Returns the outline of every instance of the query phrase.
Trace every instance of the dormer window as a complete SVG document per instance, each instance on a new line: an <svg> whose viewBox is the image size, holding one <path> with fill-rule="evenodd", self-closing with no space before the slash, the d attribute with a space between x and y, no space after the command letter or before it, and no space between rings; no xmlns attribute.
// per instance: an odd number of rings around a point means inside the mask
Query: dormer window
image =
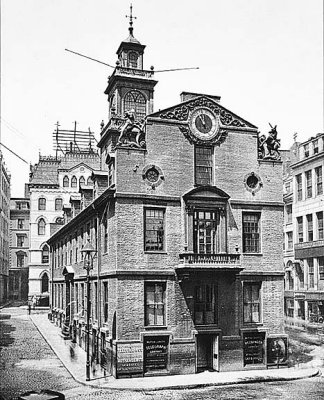
<svg viewBox="0 0 324 400"><path fill-rule="evenodd" d="M313 145L313 151L314 155L317 154L318 154L319 150L318 144L318 140L314 140Z"/></svg>
<svg viewBox="0 0 324 400"><path fill-rule="evenodd" d="M309 157L309 144L305 144L304 147L304 155L305 157Z"/></svg>
<svg viewBox="0 0 324 400"><path fill-rule="evenodd" d="M136 90L130 90L126 95L124 99L124 111L126 112L132 110L134 110L136 119L139 120L145 117L146 115L146 101L144 95L140 92Z"/></svg>
<svg viewBox="0 0 324 400"><path fill-rule="evenodd" d="M138 54L136 52L132 51L128 53L128 67L131 68L137 68L138 66Z"/></svg>

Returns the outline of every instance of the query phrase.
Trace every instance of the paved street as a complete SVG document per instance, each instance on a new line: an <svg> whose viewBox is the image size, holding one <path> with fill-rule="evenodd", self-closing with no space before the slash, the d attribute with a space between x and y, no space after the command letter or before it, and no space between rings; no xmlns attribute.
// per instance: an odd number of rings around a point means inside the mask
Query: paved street
<svg viewBox="0 0 324 400"><path fill-rule="evenodd" d="M102 389L96 389L81 385L74 380L40 334L28 316L25 308L5 308L0 311L0 343L1 347L0 370L0 399L9 400L28 390L51 389L65 393L66 399L98 399L122 400L126 399L139 400L163 400L167 399L182 400L219 399L288 399L320 399L324 397L324 380L323 376L295 381L224 386L203 389L181 390L167 390L155 392L145 391L139 392L121 391Z"/></svg>

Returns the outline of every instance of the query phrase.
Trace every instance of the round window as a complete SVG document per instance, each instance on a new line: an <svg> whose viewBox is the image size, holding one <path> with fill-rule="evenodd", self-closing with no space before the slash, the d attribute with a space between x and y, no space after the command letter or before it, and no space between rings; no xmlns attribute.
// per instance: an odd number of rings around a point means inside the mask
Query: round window
<svg viewBox="0 0 324 400"><path fill-rule="evenodd" d="M159 177L159 172L154 168L150 168L146 173L146 178L149 182L154 183L158 181Z"/></svg>
<svg viewBox="0 0 324 400"><path fill-rule="evenodd" d="M259 182L258 178L253 174L252 174L247 178L246 182L248 187L252 189L255 189L257 186Z"/></svg>
<svg viewBox="0 0 324 400"><path fill-rule="evenodd" d="M244 180L245 188L252 193L253 196L257 191L261 190L262 184L261 178L256 174L257 173L251 172L244 177Z"/></svg>

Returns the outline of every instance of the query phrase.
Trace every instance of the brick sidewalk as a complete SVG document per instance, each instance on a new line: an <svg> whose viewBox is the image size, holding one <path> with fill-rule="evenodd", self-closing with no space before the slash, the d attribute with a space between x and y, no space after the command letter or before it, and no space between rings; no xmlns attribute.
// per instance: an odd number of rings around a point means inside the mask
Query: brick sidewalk
<svg viewBox="0 0 324 400"><path fill-rule="evenodd" d="M70 350L70 340L64 340L60 334L61 330L47 319L47 314L31 314L30 317L34 324L69 372L75 380L81 384L103 389L136 390L155 390L170 389L193 388L234 384L273 381L293 380L307 378L319 375L320 371L317 367L309 367L301 365L297 368L289 368L227 372L206 372L198 374L151 377L116 379L110 376L104 377L103 370L99 369L94 376L92 375L90 381L86 381L85 377L86 355L85 351L77 345L74 348L74 357L71 357Z"/></svg>

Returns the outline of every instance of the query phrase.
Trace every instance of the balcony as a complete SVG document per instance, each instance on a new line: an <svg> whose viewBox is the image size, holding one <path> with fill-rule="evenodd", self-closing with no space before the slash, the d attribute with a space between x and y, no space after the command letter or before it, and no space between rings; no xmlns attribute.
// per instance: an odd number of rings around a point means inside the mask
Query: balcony
<svg viewBox="0 0 324 400"><path fill-rule="evenodd" d="M324 239L313 241L312 241L296 243L294 246L295 253L295 257L299 259L302 259L316 257L320 257L324 256Z"/></svg>
<svg viewBox="0 0 324 400"><path fill-rule="evenodd" d="M212 270L234 270L241 269L240 255L239 253L231 254L224 254L226 253L218 254L209 254L187 253L179 254L180 262L177 269L186 269L197 270L201 269Z"/></svg>

